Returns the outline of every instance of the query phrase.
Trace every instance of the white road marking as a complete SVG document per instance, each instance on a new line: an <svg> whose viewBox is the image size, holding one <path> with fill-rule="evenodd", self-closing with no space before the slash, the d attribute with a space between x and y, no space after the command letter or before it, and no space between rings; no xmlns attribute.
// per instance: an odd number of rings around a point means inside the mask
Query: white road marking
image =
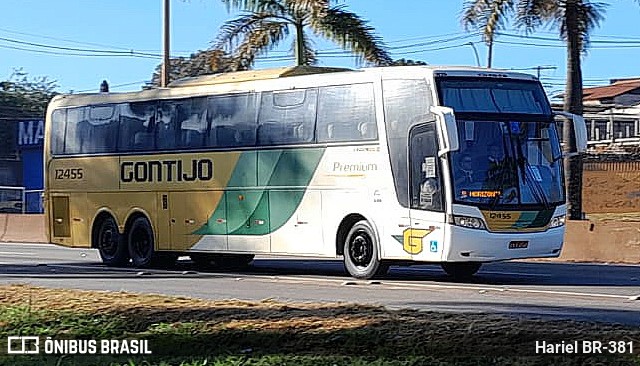
<svg viewBox="0 0 640 366"><path fill-rule="evenodd" d="M70 248L64 247L49 243L15 243L7 242L0 244L0 245L9 247L10 246L18 248L21 247L29 247L40 248L46 247L63 249L67 248L68 249L72 249Z"/></svg>
<svg viewBox="0 0 640 366"><path fill-rule="evenodd" d="M32 252L0 252L0 255L13 256L33 256L37 254L33 252Z"/></svg>
<svg viewBox="0 0 640 366"><path fill-rule="evenodd" d="M451 285L420 283L392 282L380 281L382 282L374 287L380 287L386 289L394 289L403 290L424 288L442 290L464 290L507 293L508 292L557 295L565 296L594 297L623 299L628 300L630 295L620 295L596 293L575 292L571 291L543 290L517 288L509 287L487 286L465 285ZM346 281L343 279L300 278L285 276L276 276L276 279L272 276L252 276L248 277L288 283L329 283L342 285ZM356 283L350 286L372 287L369 281L355 280L348 280L349 283Z"/></svg>
<svg viewBox="0 0 640 366"><path fill-rule="evenodd" d="M619 298L620 299L629 299L629 295L622 295L606 294L592 293L578 292L566 291L546 290L524 289L520 289L510 288L506 291L516 292L531 293L543 294L566 295L570 296L591 297Z"/></svg>

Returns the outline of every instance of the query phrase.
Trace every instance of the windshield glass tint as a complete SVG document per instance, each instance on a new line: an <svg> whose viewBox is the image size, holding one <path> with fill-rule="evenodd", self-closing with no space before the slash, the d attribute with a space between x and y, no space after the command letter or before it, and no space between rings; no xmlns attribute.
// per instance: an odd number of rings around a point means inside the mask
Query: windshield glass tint
<svg viewBox="0 0 640 366"><path fill-rule="evenodd" d="M456 78L439 78L438 87L442 105L453 108L457 113L464 112L487 113L513 113L550 115L551 111L542 87L538 82L534 81Z"/></svg>
<svg viewBox="0 0 640 366"><path fill-rule="evenodd" d="M561 154L555 124L544 122L458 120L457 124L461 150L451 153L451 162L454 181L454 197L458 203L475 203L481 205L545 205L564 202L564 189L562 181Z"/></svg>

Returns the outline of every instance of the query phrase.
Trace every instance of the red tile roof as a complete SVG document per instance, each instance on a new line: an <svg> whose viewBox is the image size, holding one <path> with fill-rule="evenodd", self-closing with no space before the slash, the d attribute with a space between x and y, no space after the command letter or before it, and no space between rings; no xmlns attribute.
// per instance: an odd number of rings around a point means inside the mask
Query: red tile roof
<svg viewBox="0 0 640 366"><path fill-rule="evenodd" d="M611 98L627 93L636 89L640 89L640 79L629 80L617 81L610 85L597 87L585 88L583 90L583 100L588 101L594 101Z"/></svg>

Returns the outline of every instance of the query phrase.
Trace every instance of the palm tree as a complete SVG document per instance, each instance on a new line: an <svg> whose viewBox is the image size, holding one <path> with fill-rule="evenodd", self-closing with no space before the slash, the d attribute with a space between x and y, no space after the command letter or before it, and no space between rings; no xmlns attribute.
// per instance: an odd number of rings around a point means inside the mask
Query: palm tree
<svg viewBox="0 0 640 366"><path fill-rule="evenodd" d="M462 17L462 23L467 31L471 28L475 28L481 32L483 36L483 41L488 45L488 51L487 68L492 67L493 49L493 42L497 31L504 28L507 17L513 12L514 4L514 0L475 0L475 1L465 1Z"/></svg>
<svg viewBox="0 0 640 366"><path fill-rule="evenodd" d="M583 0L520 0L518 21L529 33L542 25L551 23L560 29L560 37L567 43L567 74L564 101L564 111L579 115L583 115L583 85L581 65L581 55L587 51L589 43L589 35L593 30L603 19L605 4ZM582 175L583 169L582 156L574 155L569 157L564 161L568 199L568 208L569 218L575 220L582 220ZM571 151L575 150L575 134L573 129L566 125L563 131L563 136L567 149Z"/></svg>
<svg viewBox="0 0 640 366"><path fill-rule="evenodd" d="M581 57L587 50L589 43L589 36L595 27L602 21L606 4L584 0L476 0L467 2L463 18L463 24L480 26L484 31L485 39L492 43L495 35L495 30L500 28L504 25L505 17L510 15L515 17L515 26L529 33L545 25L554 25L559 31L559 36L567 43L567 74L566 89L564 97L564 111L579 115L583 113L583 87L581 65ZM582 219L582 156L574 155L564 161L568 196L568 210L570 219ZM572 128L563 128L563 137L568 150L575 150L575 136Z"/></svg>
<svg viewBox="0 0 640 366"><path fill-rule="evenodd" d="M243 10L242 15L225 23L222 27L214 47L224 49L234 53L234 64L236 69L246 69L254 63L256 56L266 53L274 48L287 37L293 28L295 38L292 47L294 51L297 65L314 65L318 61L308 29L317 36L325 37L337 43L343 48L354 52L358 57L358 61L376 65L386 65L392 61L385 49L381 39L375 35L374 30L367 22L351 12L345 10L345 6L331 6L331 0L221 0L226 4L228 9L233 8Z"/></svg>

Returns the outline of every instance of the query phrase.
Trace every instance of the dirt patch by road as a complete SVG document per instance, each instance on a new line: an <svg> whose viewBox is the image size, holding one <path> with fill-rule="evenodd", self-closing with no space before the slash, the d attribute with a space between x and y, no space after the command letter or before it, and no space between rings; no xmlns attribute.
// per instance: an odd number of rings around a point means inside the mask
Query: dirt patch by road
<svg viewBox="0 0 640 366"><path fill-rule="evenodd" d="M583 173L583 211L587 213L613 213L640 212L640 170L635 169L637 164L627 163L614 163L610 164L604 163L585 165L585 169Z"/></svg>

